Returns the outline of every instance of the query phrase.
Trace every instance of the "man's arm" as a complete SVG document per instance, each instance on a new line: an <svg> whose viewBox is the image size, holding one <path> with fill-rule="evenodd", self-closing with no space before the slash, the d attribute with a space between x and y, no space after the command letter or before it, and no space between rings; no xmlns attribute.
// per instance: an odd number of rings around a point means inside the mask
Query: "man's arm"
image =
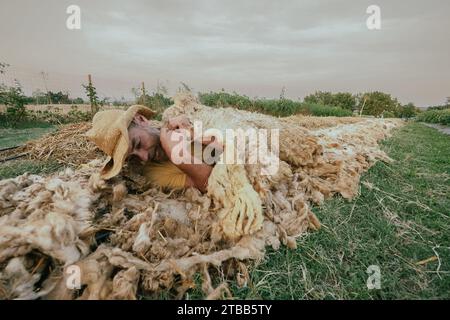
<svg viewBox="0 0 450 320"><path fill-rule="evenodd" d="M181 129L172 130L166 127L162 127L160 138L162 147L169 158L173 163L187 175L186 186L194 186L203 192L206 192L209 175L211 174L213 167L204 163L198 164L194 164L193 157L190 151L190 144L188 143L189 139L184 139L176 140L176 136L181 137L181 134L185 134L188 132ZM184 155L186 155L186 162L178 164L173 157L180 156L172 152L176 146L178 151L181 148ZM175 137L174 133L178 133Z"/></svg>

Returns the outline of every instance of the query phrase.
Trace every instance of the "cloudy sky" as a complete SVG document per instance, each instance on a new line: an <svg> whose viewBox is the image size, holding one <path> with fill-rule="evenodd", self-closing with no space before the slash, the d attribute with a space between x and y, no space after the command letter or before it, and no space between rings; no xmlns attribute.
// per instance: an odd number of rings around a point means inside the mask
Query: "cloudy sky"
<svg viewBox="0 0 450 320"><path fill-rule="evenodd" d="M27 91L47 87L51 90L70 90L72 96L83 96L83 90L80 85L90 72L101 96L131 98L131 89L144 81L148 89L153 90L158 82L166 85L173 94L183 81L196 91L220 90L235 91L254 97L278 97L284 85L288 97L297 99L317 90L357 92L379 90L390 93L404 103L413 102L419 106L442 104L450 92L450 1L446 0L368 0L244 1L182 1L162 0L158 1L0 0L0 60L11 65L3 81L18 78ZM81 30L66 29L67 8L71 3L81 7ZM368 5L377 4L381 9L381 30L368 30L366 23Z"/></svg>

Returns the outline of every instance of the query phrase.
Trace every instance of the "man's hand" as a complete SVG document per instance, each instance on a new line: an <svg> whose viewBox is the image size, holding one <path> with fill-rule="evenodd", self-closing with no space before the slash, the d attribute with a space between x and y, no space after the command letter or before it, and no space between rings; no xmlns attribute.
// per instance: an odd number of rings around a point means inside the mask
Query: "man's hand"
<svg viewBox="0 0 450 320"><path fill-rule="evenodd" d="M205 146L209 146L209 148L214 148L219 154L223 152L224 148L223 144L220 142L218 140L215 136L202 136L201 143L201 144Z"/></svg>
<svg viewBox="0 0 450 320"><path fill-rule="evenodd" d="M189 132L182 128L171 130L166 127L162 127L160 136L161 144L165 152L168 156L171 162L175 164L180 169L188 176L186 183L186 187L194 186L202 192L206 192L207 184L209 176L213 167L204 163L198 164L194 164L193 157L191 154L190 143L187 144ZM177 147L177 151L181 151L181 155L179 152L174 152L174 147ZM183 160L185 155L187 161L181 161L181 164L178 160Z"/></svg>
<svg viewBox="0 0 450 320"><path fill-rule="evenodd" d="M180 156L173 153L173 149L178 146L177 150L182 150L183 154L190 155L189 140L190 142L189 132L185 129L175 129L173 130L166 127L162 127L160 133L160 139L161 145L163 149L169 158L173 162L177 161L172 157Z"/></svg>
<svg viewBox="0 0 450 320"><path fill-rule="evenodd" d="M182 115L178 116L168 120L167 127L169 130L184 129L190 129L192 128L192 124L186 115Z"/></svg>

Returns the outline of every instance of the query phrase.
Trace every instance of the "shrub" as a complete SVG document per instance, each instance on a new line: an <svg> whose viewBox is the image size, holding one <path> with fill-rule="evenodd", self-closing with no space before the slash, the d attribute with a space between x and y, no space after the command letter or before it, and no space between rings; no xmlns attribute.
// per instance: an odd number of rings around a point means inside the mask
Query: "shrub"
<svg viewBox="0 0 450 320"><path fill-rule="evenodd" d="M363 107L363 114L367 115L380 116L387 111L395 114L400 106L399 102L389 94L381 92L375 91L376 92L371 92L360 94L358 99L359 101L358 109L361 110Z"/></svg>
<svg viewBox="0 0 450 320"><path fill-rule="evenodd" d="M384 111L382 115L384 119L385 118L394 118L396 117L394 113L389 111Z"/></svg>
<svg viewBox="0 0 450 320"><path fill-rule="evenodd" d="M425 122L430 123L436 123L446 125L450 125L450 109L445 109L441 110L428 110L422 113L420 113L417 117L417 121Z"/></svg>
<svg viewBox="0 0 450 320"><path fill-rule="evenodd" d="M334 107L316 103L299 102L284 98L276 99L251 99L247 96L234 93L231 94L223 91L219 92L200 93L199 98L201 103L212 107L232 107L238 109L262 113L280 117L289 116L295 114L301 114L317 116L351 116L353 112L338 107Z"/></svg>
<svg viewBox="0 0 450 320"><path fill-rule="evenodd" d="M17 123L23 120L26 116L26 107L25 109L26 98L19 83L16 81L16 85L11 87L7 87L3 85L0 86L0 104L6 105L6 114L2 115L2 120L9 124L13 126Z"/></svg>
<svg viewBox="0 0 450 320"><path fill-rule="evenodd" d="M428 110L441 110L450 109L450 104L445 105L435 106L428 107L427 111Z"/></svg>
<svg viewBox="0 0 450 320"><path fill-rule="evenodd" d="M418 112L418 108L415 107L413 103L408 103L407 105L399 106L396 111L395 114L397 117L404 118L411 118L415 116Z"/></svg>
<svg viewBox="0 0 450 320"><path fill-rule="evenodd" d="M164 96L163 94L159 93L155 93L151 95L146 94L144 97L143 95L138 98L137 97L136 103L139 104L147 106L157 113L162 115L162 112L169 106L173 104L173 100L170 98Z"/></svg>
<svg viewBox="0 0 450 320"><path fill-rule="evenodd" d="M343 109L352 110L356 109L357 101L356 97L350 93L346 92L341 92L335 93L318 91L313 94L308 95L304 98L304 102L309 103L325 105L336 107L339 107Z"/></svg>
<svg viewBox="0 0 450 320"><path fill-rule="evenodd" d="M315 116L330 116L343 117L352 116L353 113L349 110L344 109L337 107L332 107L320 104L313 104L303 103L302 105L304 109L308 111L306 114L312 115Z"/></svg>

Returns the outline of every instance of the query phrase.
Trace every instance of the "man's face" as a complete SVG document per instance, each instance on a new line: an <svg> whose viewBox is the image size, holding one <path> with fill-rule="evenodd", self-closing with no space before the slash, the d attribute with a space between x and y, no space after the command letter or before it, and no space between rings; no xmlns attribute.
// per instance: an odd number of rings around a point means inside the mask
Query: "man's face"
<svg viewBox="0 0 450 320"><path fill-rule="evenodd" d="M135 118L133 123L128 130L130 146L128 152L128 158L133 156L139 158L142 162L153 161L163 161L167 159L167 157L162 148L160 142L160 131L157 129L150 126L148 120L138 114Z"/></svg>

